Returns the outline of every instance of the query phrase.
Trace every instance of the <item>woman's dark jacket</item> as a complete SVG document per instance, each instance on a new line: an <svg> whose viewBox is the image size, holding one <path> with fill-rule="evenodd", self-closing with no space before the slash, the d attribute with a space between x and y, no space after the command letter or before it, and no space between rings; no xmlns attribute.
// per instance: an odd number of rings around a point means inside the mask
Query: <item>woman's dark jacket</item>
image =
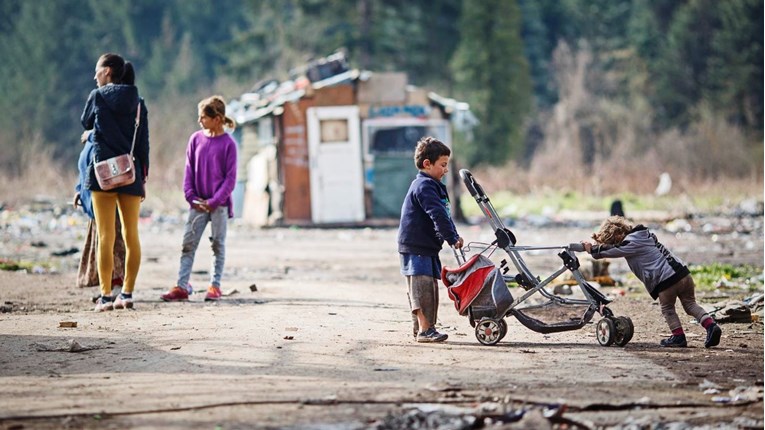
<svg viewBox="0 0 765 430"><path fill-rule="evenodd" d="M117 188L108 191L141 196L145 196L144 185L145 179L148 175L149 163L149 140L147 111L143 100L139 97L137 87L132 85L111 84L95 89L90 93L81 117L81 122L85 129L94 129L94 147L95 161L101 161L130 152L135 126L136 111L139 101L141 105L141 116L134 149L134 156L136 172L136 181L132 184ZM92 162L84 185L88 189L94 191L101 191L96 179Z"/></svg>

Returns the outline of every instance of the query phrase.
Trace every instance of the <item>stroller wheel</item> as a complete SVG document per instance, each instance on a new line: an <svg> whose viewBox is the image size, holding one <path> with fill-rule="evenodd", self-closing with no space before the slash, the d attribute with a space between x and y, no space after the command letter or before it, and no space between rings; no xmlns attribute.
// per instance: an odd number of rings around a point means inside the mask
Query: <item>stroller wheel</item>
<svg viewBox="0 0 765 430"><path fill-rule="evenodd" d="M508 331L508 327L507 322L503 319L505 318L502 318L498 320L498 321L500 328L500 335L499 339L500 341L506 336Z"/></svg>
<svg viewBox="0 0 765 430"><path fill-rule="evenodd" d="M596 330L596 336L599 343L603 346L610 346L614 342L615 334L615 325L612 319L608 318L603 318L597 323Z"/></svg>
<svg viewBox="0 0 765 430"><path fill-rule="evenodd" d="M616 332L615 333L614 341L616 345L620 346L624 346L632 339L634 332L634 326L630 318L621 316L614 319L615 328Z"/></svg>
<svg viewBox="0 0 765 430"><path fill-rule="evenodd" d="M484 345L494 345L498 343L502 337L501 332L502 332L499 320L484 318L477 323L475 330L475 336L480 343Z"/></svg>

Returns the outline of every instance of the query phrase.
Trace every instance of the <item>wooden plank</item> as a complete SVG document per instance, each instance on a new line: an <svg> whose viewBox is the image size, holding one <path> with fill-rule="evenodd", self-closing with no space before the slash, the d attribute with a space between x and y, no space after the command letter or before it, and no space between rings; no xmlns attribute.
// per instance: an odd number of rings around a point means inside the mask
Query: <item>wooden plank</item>
<svg viewBox="0 0 765 430"><path fill-rule="evenodd" d="M314 101L310 98L304 98L296 102L291 102L284 105L284 111L282 117L282 138L280 142L280 163L283 174L284 198L284 220L288 223L299 221L311 221L310 172L309 155L307 135L306 110L313 105Z"/></svg>
<svg viewBox="0 0 765 430"><path fill-rule="evenodd" d="M406 87L408 82L406 73L398 72L387 72L383 73L373 73L369 79L365 81L359 81L358 87L357 102L361 104L373 104L388 103L403 104L406 100Z"/></svg>
<svg viewBox="0 0 765 430"><path fill-rule="evenodd" d="M340 85L321 88L315 91L313 99L314 101L314 106L338 106L351 105L355 104L354 95L354 89L352 85L347 84L345 85Z"/></svg>

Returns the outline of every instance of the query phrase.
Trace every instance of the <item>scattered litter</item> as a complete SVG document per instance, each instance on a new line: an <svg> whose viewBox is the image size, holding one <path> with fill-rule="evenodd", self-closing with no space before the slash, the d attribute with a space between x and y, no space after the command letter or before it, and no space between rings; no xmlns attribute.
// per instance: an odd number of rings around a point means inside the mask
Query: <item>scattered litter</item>
<svg viewBox="0 0 765 430"><path fill-rule="evenodd" d="M739 386L729 391L729 395L733 398L733 401L744 401L753 402L762 401L763 397L763 386Z"/></svg>
<svg viewBox="0 0 765 430"><path fill-rule="evenodd" d="M59 323L59 327L62 328L76 328L77 326L77 322L75 321L62 321Z"/></svg>
<svg viewBox="0 0 765 430"><path fill-rule="evenodd" d="M743 301L734 300L715 305L716 310L711 313L711 315L718 323L748 323L752 322L752 314L750 309Z"/></svg>
<svg viewBox="0 0 765 430"><path fill-rule="evenodd" d="M764 428L763 420L758 420L754 418L742 416L737 416L733 421L734 428L739 429L757 429Z"/></svg>
<svg viewBox="0 0 765 430"><path fill-rule="evenodd" d="M309 405L331 405L337 403L337 395L329 395L322 398L310 399L305 399L301 401L302 404Z"/></svg>
<svg viewBox="0 0 765 430"><path fill-rule="evenodd" d="M182 348L179 346L175 346L177 347L171 347L170 350L179 350Z"/></svg>
<svg viewBox="0 0 765 430"><path fill-rule="evenodd" d="M728 396L714 396L711 400L716 403L721 403L725 404L730 403L753 402L761 402L763 398L763 387L755 386L740 386L728 391Z"/></svg>
<svg viewBox="0 0 765 430"><path fill-rule="evenodd" d="M542 413L545 418L549 419L562 417L563 413L566 411L567 407L565 404L554 404L552 405L548 405L543 409Z"/></svg>
<svg viewBox="0 0 765 430"><path fill-rule="evenodd" d="M457 386L446 384L448 385L429 385L425 387L427 390L437 392L448 392L461 391L462 389L463 388Z"/></svg>
<svg viewBox="0 0 765 430"><path fill-rule="evenodd" d="M75 247L72 247L67 249L59 251L53 252L50 254L55 257L61 257L75 254L79 252L79 248Z"/></svg>
<svg viewBox="0 0 765 430"><path fill-rule="evenodd" d="M299 330L297 327L285 327L285 331L293 331L295 332Z"/></svg>
<svg viewBox="0 0 765 430"><path fill-rule="evenodd" d="M289 336L284 336L284 338L282 339L287 340L293 340L294 338L294 336L288 335Z"/></svg>
<svg viewBox="0 0 765 430"><path fill-rule="evenodd" d="M222 296L231 296L239 293L237 289L231 289L223 292L222 291Z"/></svg>
<svg viewBox="0 0 765 430"><path fill-rule="evenodd" d="M255 292L258 291L257 285L255 284L253 284L249 286L249 288L251 292Z"/></svg>
<svg viewBox="0 0 765 430"><path fill-rule="evenodd" d="M388 430L404 428L425 430L434 429L456 429L463 430L499 426L512 423L513 428L556 428L556 424L562 428L588 428L583 424L563 417L567 407L563 404L542 405L538 407L515 409L508 409L507 405L496 403L482 403L474 408L440 404L423 404L403 405L407 409L402 413L390 413L385 417L372 423L368 428L376 430Z"/></svg>
<svg viewBox="0 0 765 430"><path fill-rule="evenodd" d="M721 389L721 387L713 382L710 381L706 379L704 379L702 383L698 384L701 389Z"/></svg>
<svg viewBox="0 0 765 430"><path fill-rule="evenodd" d="M33 344L37 351L48 352L71 352L75 353L105 348L101 346L84 346L82 345L74 339L68 339L66 346L53 346L48 344L36 343Z"/></svg>

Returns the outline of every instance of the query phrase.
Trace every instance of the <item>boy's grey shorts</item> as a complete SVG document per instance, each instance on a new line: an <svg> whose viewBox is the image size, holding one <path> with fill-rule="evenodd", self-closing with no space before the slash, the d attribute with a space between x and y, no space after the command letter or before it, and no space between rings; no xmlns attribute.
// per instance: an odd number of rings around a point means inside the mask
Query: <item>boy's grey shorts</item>
<svg viewBox="0 0 765 430"><path fill-rule="evenodd" d="M424 315L431 325L435 325L437 318L438 305L439 301L437 280L431 276L423 275L406 276L408 288L408 294L410 306L413 315L414 331L417 332L418 328L417 320L414 314L416 310L421 309Z"/></svg>

